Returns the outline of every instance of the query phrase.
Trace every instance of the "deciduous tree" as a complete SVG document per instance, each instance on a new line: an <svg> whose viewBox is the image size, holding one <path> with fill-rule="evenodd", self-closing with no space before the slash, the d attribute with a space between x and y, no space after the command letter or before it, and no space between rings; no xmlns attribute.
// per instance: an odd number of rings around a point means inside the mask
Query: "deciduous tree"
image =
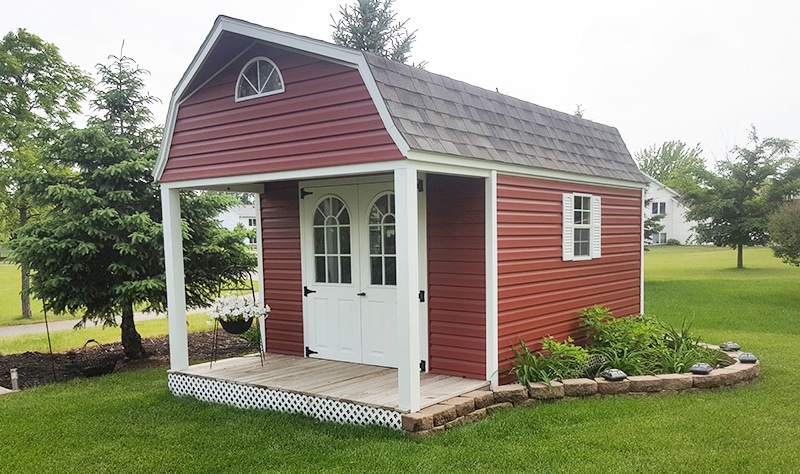
<svg viewBox="0 0 800 474"><path fill-rule="evenodd" d="M776 257L780 258L786 263L800 267L800 200L796 199L789 203L785 204L777 211L770 216L768 226L770 241L770 245Z"/></svg>
<svg viewBox="0 0 800 474"><path fill-rule="evenodd" d="M91 85L91 80L88 75L62 58L57 47L20 28L16 33L10 31L0 42L0 237L8 239L13 238L18 228L37 216L41 211L34 203L33 196L48 176L56 172L52 164L42 160L42 152L55 135L53 130L63 127L68 121L71 114L80 111L80 102ZM23 318L31 318L29 289L30 285L30 268L28 262L21 260L21 305Z"/></svg>
<svg viewBox="0 0 800 474"><path fill-rule="evenodd" d="M700 222L696 228L700 242L711 242L718 246L727 246L737 250L737 268L743 268L743 246L764 245L768 242L767 224L769 215L797 191L800 181L794 178L793 156L794 142L786 139L770 138L760 139L753 127L750 133L750 147L735 147L733 160L718 162L716 174L709 172L702 173L700 187L684 195L690 205L690 210L687 214L688 219Z"/></svg>
<svg viewBox="0 0 800 474"><path fill-rule="evenodd" d="M697 175L705 170L704 162L701 156L702 151L699 144L690 149L683 141L668 141L657 147L655 145L635 153L635 159L640 169L652 177L681 194L694 190L697 186Z"/></svg>

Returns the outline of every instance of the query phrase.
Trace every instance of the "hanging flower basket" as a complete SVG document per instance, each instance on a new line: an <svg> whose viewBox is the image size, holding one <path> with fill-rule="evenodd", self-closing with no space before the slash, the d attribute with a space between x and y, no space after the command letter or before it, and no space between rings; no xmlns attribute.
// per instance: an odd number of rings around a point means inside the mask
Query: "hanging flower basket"
<svg viewBox="0 0 800 474"><path fill-rule="evenodd" d="M231 321L220 320L220 323L223 329L228 333L237 335L245 333L252 326L253 318L245 320L241 320Z"/></svg>
<svg viewBox="0 0 800 474"><path fill-rule="evenodd" d="M250 298L243 296L228 295L216 298L207 314L211 320L218 320L224 329L231 334L241 334L247 331L251 327L253 319L259 317L268 315L270 309L268 305L262 305Z"/></svg>

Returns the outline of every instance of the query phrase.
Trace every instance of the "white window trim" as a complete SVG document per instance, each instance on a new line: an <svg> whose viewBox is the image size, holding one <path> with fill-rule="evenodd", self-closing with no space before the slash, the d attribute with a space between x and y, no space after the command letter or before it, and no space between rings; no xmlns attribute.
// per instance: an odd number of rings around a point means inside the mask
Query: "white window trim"
<svg viewBox="0 0 800 474"><path fill-rule="evenodd" d="M563 193L562 198L562 261L581 261L601 258L601 246L602 242L601 227L601 197L582 193ZM589 197L591 200L590 231L590 255L586 256L574 256L574 199L576 196L583 197Z"/></svg>
<svg viewBox="0 0 800 474"><path fill-rule="evenodd" d="M252 59L243 66L238 75L235 87L235 101L239 102L259 98L282 93L285 91L285 84L280 70L274 62L268 58L263 56L259 56ZM266 61L274 67L274 72L277 73L280 80L281 85L280 89L277 89L242 97L239 96L239 87L245 72L250 66L252 64L259 61Z"/></svg>

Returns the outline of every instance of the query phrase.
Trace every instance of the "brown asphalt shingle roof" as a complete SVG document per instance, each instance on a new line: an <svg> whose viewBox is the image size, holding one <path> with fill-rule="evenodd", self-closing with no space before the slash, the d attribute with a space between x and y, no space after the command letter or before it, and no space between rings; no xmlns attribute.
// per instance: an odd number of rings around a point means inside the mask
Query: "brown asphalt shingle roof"
<svg viewBox="0 0 800 474"><path fill-rule="evenodd" d="M411 149L487 160L564 172L643 183L647 181L635 164L617 129L490 91L407 65L391 61L369 53L363 53L395 125Z"/></svg>

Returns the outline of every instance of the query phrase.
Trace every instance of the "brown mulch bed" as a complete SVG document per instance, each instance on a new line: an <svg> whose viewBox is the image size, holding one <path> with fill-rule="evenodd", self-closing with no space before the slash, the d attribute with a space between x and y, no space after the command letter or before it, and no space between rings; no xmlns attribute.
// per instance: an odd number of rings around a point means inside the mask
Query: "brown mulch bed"
<svg viewBox="0 0 800 474"><path fill-rule="evenodd" d="M138 360L125 359L121 343L99 345L90 343L84 349L52 354L37 352L27 352L19 354L0 355L0 386L11 388L10 368L18 369L18 380L21 389L48 384L65 382L72 379L90 377L113 366L113 373L155 367L169 367L169 350L168 337L142 339L143 346L149 357ZM218 331L216 358L220 359L257 351L257 346L252 345L242 338ZM213 332L192 333L188 335L188 347L190 362L212 360Z"/></svg>

